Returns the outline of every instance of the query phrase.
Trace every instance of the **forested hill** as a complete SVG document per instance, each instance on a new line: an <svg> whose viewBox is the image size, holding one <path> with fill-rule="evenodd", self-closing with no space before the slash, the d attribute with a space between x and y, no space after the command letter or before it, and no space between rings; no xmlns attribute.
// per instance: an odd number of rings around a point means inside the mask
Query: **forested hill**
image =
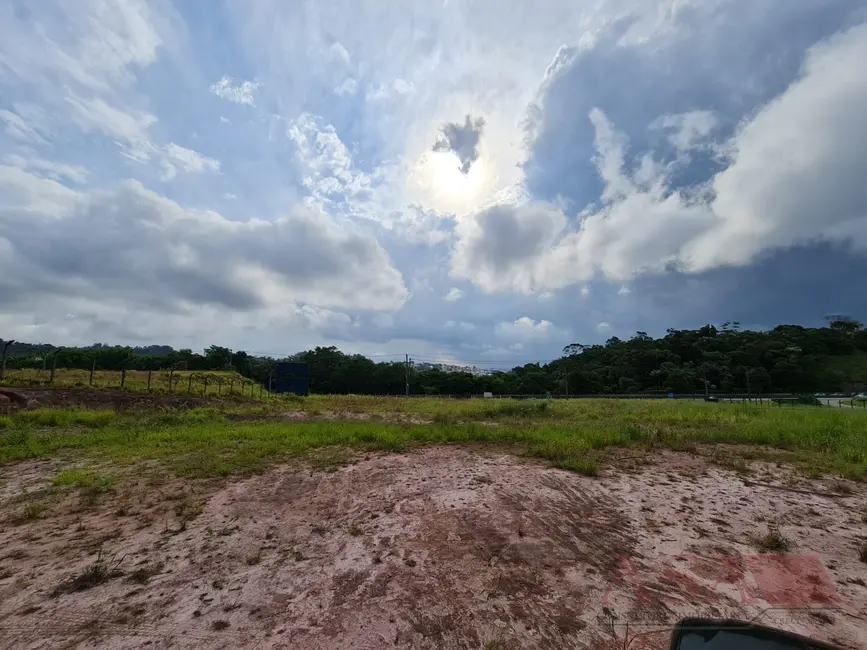
<svg viewBox="0 0 867 650"><path fill-rule="evenodd" d="M827 327L817 328L783 325L768 331L740 330L737 324L728 323L719 328L709 325L696 330L669 330L665 336L655 339L640 331L627 341L612 337L602 345L570 344L561 358L546 364L530 364L484 375L427 368L410 368L410 391L414 394L478 394L488 390L497 394L564 394L568 394L659 392L703 393L705 382L716 392L790 393L863 391L867 385L867 330L857 321L843 317L830 319ZM15 343L9 347L8 368L39 367L57 357L57 367L90 368L94 362L98 369L165 369L173 367L195 370L234 369L266 384L277 360L211 345L201 355L188 349L176 350L164 345L134 348L100 344L84 348L56 348L50 345ZM404 394L406 369L403 362L376 363L360 355L347 355L332 346L293 354L291 359L310 363L312 393Z"/></svg>

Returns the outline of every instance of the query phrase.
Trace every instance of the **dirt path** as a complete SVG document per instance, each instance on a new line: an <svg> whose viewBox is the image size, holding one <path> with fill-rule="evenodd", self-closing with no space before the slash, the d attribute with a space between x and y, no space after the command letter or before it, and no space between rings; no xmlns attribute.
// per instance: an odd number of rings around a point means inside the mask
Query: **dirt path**
<svg viewBox="0 0 867 650"><path fill-rule="evenodd" d="M665 452L590 478L525 462L503 452L432 446L412 453L370 456L330 474L290 465L222 487L165 482L147 474L97 505L78 508L75 494L53 500L42 517L0 529L0 646L20 648L261 648L265 649L482 648L495 641L510 649L575 648L621 648L628 620L632 648L666 648L669 626L681 616L700 614L750 619L771 608L760 621L854 648L867 646L867 564L860 563L856 547L867 538L867 492L861 484L820 481L796 484L806 494L783 489L794 485L785 470L757 464L749 478L776 487L745 485L740 475L696 456ZM20 511L29 493L43 489L57 464L21 463L0 470L3 515ZM100 545L124 573L88 590L50 595L66 579L92 564ZM793 545L785 557L759 554L750 537L765 534L770 520Z"/></svg>

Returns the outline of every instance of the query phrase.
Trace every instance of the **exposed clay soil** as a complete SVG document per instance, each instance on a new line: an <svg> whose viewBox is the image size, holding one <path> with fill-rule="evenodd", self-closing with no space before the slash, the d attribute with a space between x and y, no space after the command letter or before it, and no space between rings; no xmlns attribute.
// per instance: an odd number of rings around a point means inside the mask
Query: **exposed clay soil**
<svg viewBox="0 0 867 650"><path fill-rule="evenodd" d="M710 463L703 456L669 452L620 461L595 479L541 466L498 450L430 446L411 453L371 455L329 474L295 463L226 485L161 478L157 468L142 467L113 494L90 506L78 494L47 489L58 463L26 462L0 468L0 517L13 517L37 497L48 507L39 519L0 523L0 646L20 648L285 648L290 649L479 648L498 640L503 648L622 648L628 619L631 648L665 648L670 625L681 616L699 614L750 619L771 607L759 620L851 648L867 647L867 565L859 561L857 546L867 540L867 488L852 482L797 479L784 468L754 462L748 477ZM94 562L99 547L125 573L87 590L51 596L56 587ZM767 521L775 522L792 545L787 557L760 555L750 538L767 533ZM160 567L143 585L129 579L134 569Z"/></svg>

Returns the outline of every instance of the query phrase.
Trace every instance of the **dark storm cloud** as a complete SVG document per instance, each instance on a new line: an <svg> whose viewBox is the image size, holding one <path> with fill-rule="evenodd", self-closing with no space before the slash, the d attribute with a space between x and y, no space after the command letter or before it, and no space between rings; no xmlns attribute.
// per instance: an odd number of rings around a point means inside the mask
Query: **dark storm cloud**
<svg viewBox="0 0 867 650"><path fill-rule="evenodd" d="M444 124L441 128L441 134L433 147L433 152L450 151L456 154L461 163L461 172L467 175L473 163L480 157L478 147L485 122L481 117L474 119L468 114L463 124L457 122Z"/></svg>

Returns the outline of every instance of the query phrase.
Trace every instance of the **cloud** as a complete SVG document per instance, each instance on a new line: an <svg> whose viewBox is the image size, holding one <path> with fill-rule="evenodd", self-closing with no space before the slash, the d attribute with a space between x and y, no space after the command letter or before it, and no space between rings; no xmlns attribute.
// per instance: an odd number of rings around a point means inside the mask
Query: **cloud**
<svg viewBox="0 0 867 650"><path fill-rule="evenodd" d="M631 294L631 290L630 289L627 285L621 285L621 286L617 293L619 295L627 295Z"/></svg>
<svg viewBox="0 0 867 650"><path fill-rule="evenodd" d="M24 104L15 104L12 110L0 109L0 118L5 124L5 132L12 138L39 144L48 144L45 138L48 134L47 119L44 111L37 106Z"/></svg>
<svg viewBox="0 0 867 650"><path fill-rule="evenodd" d="M123 149L123 155L136 162L145 163L154 158L160 161L163 180L170 180L176 177L179 172L196 173L207 171L220 171L220 162L200 153L173 143L161 146L152 141L150 131L152 126L157 123L157 117L144 111L126 110L112 106L102 99L98 98L84 100L70 95L66 101L73 107L72 120L85 132L98 131L111 138Z"/></svg>
<svg viewBox="0 0 867 650"><path fill-rule="evenodd" d="M479 143L486 120L481 117L474 119L468 113L463 124L457 122L444 124L441 128L441 134L433 146L433 152L451 151L458 157L461 164L460 169L463 174L468 174L472 165L479 157Z"/></svg>
<svg viewBox="0 0 867 650"><path fill-rule="evenodd" d="M564 336L563 332L549 321L545 320L536 321L528 317L524 316L512 322L502 322L497 324L495 328L495 335L501 338L526 342L533 341L547 340L552 338Z"/></svg>
<svg viewBox="0 0 867 650"><path fill-rule="evenodd" d="M464 292L458 288L452 287L444 298L444 300L451 302L458 301L464 296Z"/></svg>
<svg viewBox="0 0 867 650"><path fill-rule="evenodd" d="M351 58L346 48L339 42L333 42L329 48L329 56L333 59L341 63L346 66L350 65Z"/></svg>
<svg viewBox="0 0 867 650"><path fill-rule="evenodd" d="M612 0L605 2L550 1L543 11L504 11L494 0L403 5L390 12L372 11L369 0L288 3L270 0L222 5L219 39L191 11L178 12L169 0L49 0L0 4L0 209L4 218L0 240L0 328L31 340L128 341L180 336L189 347L213 342L287 354L307 345L330 345L378 353L420 352L440 358L545 359L558 354L560 337L490 340L532 314L534 323L568 323L575 340L590 343L605 338L596 325L608 321L620 333L728 320L773 325L782 319L809 324L814 312L846 311L866 315L864 295L834 278L864 276L863 168L862 81L853 62L864 58L856 32L867 17L863 0L793 3L789 0ZM80 233L95 231L94 243L111 252L102 272ZM444 298L458 285L467 294L442 313ZM310 279L291 264L293 255L313 270ZM331 270L334 257L348 260L346 270ZM122 271L120 254L139 276ZM50 243L58 262L43 261ZM368 303L389 316L365 314Z"/></svg>
<svg viewBox="0 0 867 650"><path fill-rule="evenodd" d="M539 279L538 265L544 260L551 247L568 222L560 209L540 202L523 205L501 204L480 211L462 220L457 224L456 231L459 237L452 258L452 277L471 280L486 291L514 290L529 294L537 289L551 288Z"/></svg>
<svg viewBox="0 0 867 650"><path fill-rule="evenodd" d="M650 128L656 128L667 132L669 141L678 152L685 153L706 142L708 137L719 124L719 120L713 112L705 110L698 110L674 115L665 115L651 123Z"/></svg>
<svg viewBox="0 0 867 650"><path fill-rule="evenodd" d="M714 199L710 207L718 218L714 227L693 241L684 255L691 269L702 270L725 264L745 265L763 251L818 240L850 240L860 247L867 247L867 185L863 182L867 169L867 124L862 117L867 111L867 78L863 73L863 63L867 58L867 23L863 23L809 50L800 77L741 128L728 145L733 163L713 179Z"/></svg>
<svg viewBox="0 0 867 650"><path fill-rule="evenodd" d="M169 8L159 1L127 0L105 3L94 0L83 0L75 3L47 3L25 14L15 14L12 5L7 5L0 21L0 42L5 43L0 52L0 74L7 72L16 78L50 86L60 79L76 86L79 91L106 92L113 86L129 86L134 78L134 68L147 66L154 62L165 39L170 39L174 33L174 18Z"/></svg>
<svg viewBox="0 0 867 650"><path fill-rule="evenodd" d="M403 209L391 212L390 219L382 224L387 227L403 241L412 244L422 244L430 246L446 243L452 238L453 216L436 210L426 209L417 204L410 204Z"/></svg>
<svg viewBox="0 0 867 650"><path fill-rule="evenodd" d="M334 88L335 95L344 96L352 96L358 91L358 84L356 80L350 77L348 77L342 81L339 85Z"/></svg>
<svg viewBox="0 0 867 650"><path fill-rule="evenodd" d="M867 79L860 72L861 62L867 59L867 26L866 22L810 49L799 78L746 122L721 148L730 152L729 164L706 184L673 188L671 167L655 159L652 152L640 154L634 162L628 155L630 142L601 109L593 108L588 117L596 132L594 166L603 182L600 207L590 206L574 224L561 210L537 201L515 206L501 205L480 212L459 225L452 269L455 277L469 279L487 291L555 289L602 276L611 281L626 281L644 273L661 273L675 268L694 273L722 266L748 264L769 250L818 241L849 241L867 247L867 188L860 180L867 172L867 128L860 116L867 110Z"/></svg>
<svg viewBox="0 0 867 650"><path fill-rule="evenodd" d="M259 83L254 81L244 80L238 85L232 85L233 79L228 76L224 76L209 87L210 92L216 96L234 103L251 106L255 106L254 95L255 91L259 88Z"/></svg>
<svg viewBox="0 0 867 650"><path fill-rule="evenodd" d="M607 333L611 331L611 325L608 323L603 321L598 323L596 327L597 331L601 333Z"/></svg>
<svg viewBox="0 0 867 650"><path fill-rule="evenodd" d="M408 295L399 272L393 268L385 251L371 237L339 228L328 217L310 209L297 209L274 221L230 221L214 212L187 209L144 188L139 182L129 181L112 191L73 192L58 184L9 167L0 167L0 239L6 247L0 263L0 291L4 296L4 310L25 310L36 301L49 301L66 296L165 312L187 311L203 305L244 312L257 309L278 310L293 303L326 309L392 310L401 306Z"/></svg>
<svg viewBox="0 0 867 650"><path fill-rule="evenodd" d="M167 180L174 178L179 171L191 173L200 173L206 171L218 172L220 168L219 161L203 155L193 150L182 147L171 142L165 148L162 154L161 164L163 169L163 178Z"/></svg>
<svg viewBox="0 0 867 650"><path fill-rule="evenodd" d="M24 156L12 154L5 157L3 161L6 165L33 172L41 173L48 178L59 181L66 179L79 184L87 182L89 171L80 165L71 165L48 160L35 156Z"/></svg>
<svg viewBox="0 0 867 650"><path fill-rule="evenodd" d="M321 204L331 204L337 199L355 198L362 200L369 197L370 177L354 167L351 154L338 135L333 125L323 123L322 118L305 113L292 121L285 134L297 146L297 156L303 176L302 183Z"/></svg>
<svg viewBox="0 0 867 650"><path fill-rule="evenodd" d="M70 94L66 100L73 110L70 118L85 133L96 131L115 139L116 143L123 147L128 157L139 162L146 162L154 152L155 146L150 140L149 128L158 121L155 116L144 111L122 109L112 105L100 97L85 99Z"/></svg>

